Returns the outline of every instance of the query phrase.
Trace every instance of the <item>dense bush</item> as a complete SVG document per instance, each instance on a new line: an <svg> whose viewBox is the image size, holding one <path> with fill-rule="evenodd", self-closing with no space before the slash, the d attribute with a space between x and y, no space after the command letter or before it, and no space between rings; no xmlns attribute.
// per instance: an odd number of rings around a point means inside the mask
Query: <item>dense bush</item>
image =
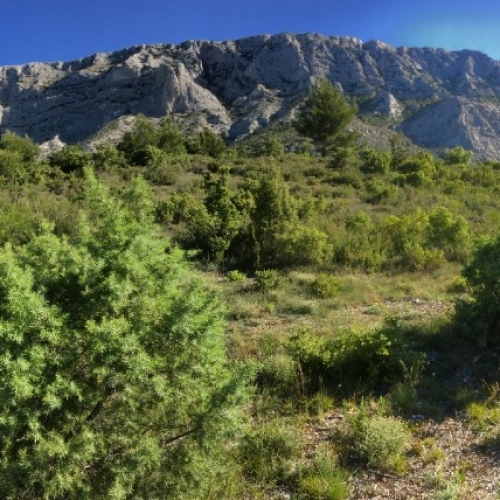
<svg viewBox="0 0 500 500"><path fill-rule="evenodd" d="M149 119L142 115L139 115L132 131L126 133L118 145L118 150L124 154L129 164L141 166L146 166L151 156L147 148L154 147L168 154L176 155L181 154L186 152L183 134L175 123L169 117L162 121L159 126Z"/></svg>
<svg viewBox="0 0 500 500"><path fill-rule="evenodd" d="M117 499L155 497L185 498L202 497L210 479L208 460L218 454L216 443L230 428L231 403L235 386L226 364L221 311L213 295L207 292L183 261L183 256L159 236L152 221L152 203L142 182L135 183L125 194L125 205L111 197L89 172L84 195L84 209L70 236L57 236L47 224L32 240L15 252L9 244L0 251L0 497L7 499L45 498L49 499L96 498Z"/></svg>
<svg viewBox="0 0 500 500"><path fill-rule="evenodd" d="M186 148L189 154L204 154L216 159L221 157L226 151L227 147L222 137L207 129L203 129L203 130L189 137L186 141Z"/></svg>
<svg viewBox="0 0 500 500"><path fill-rule="evenodd" d="M387 174L389 171L391 163L391 155L386 152L379 152L372 149L367 149L363 151L362 150L361 155L362 163L360 169L363 173L368 174Z"/></svg>
<svg viewBox="0 0 500 500"><path fill-rule="evenodd" d="M287 350L300 366L306 376L306 380L310 387L317 389L324 383L333 389L344 394L374 388L380 389L391 384L400 378L403 370L403 366L411 366L419 361L420 356L407 347L403 333L397 323L389 320L384 327L372 331L365 329L352 329L337 332L329 336L320 336L309 330L302 331L292 336L287 346Z"/></svg>
<svg viewBox="0 0 500 500"><path fill-rule="evenodd" d="M82 175L84 168L92 165L92 154L86 151L79 145L69 145L71 146L66 146L62 149L52 154L49 158L49 165L60 170L64 173L69 174L74 173Z"/></svg>
<svg viewBox="0 0 500 500"><path fill-rule="evenodd" d="M485 243L476 250L470 262L464 269L462 275L465 280L464 288L469 291L470 299L462 299L457 303L456 314L456 326L468 336L473 336L479 344L484 345L488 344L498 346L500 338L500 236L496 236Z"/></svg>
<svg viewBox="0 0 500 500"><path fill-rule="evenodd" d="M352 448L355 453L370 466L384 472L394 472L402 469L404 465L404 455L409 446L411 434L404 422L398 418L381 414L370 415L365 405L362 405L357 413L349 418L352 435Z"/></svg>
<svg viewBox="0 0 500 500"><path fill-rule="evenodd" d="M350 496L351 490L348 473L339 466L338 458L331 450L325 449L321 449L315 456L310 466L304 467L299 471L298 488L297 496L292 498L299 500L347 500Z"/></svg>
<svg viewBox="0 0 500 500"><path fill-rule="evenodd" d="M301 457L303 436L294 428L281 419L276 419L270 422L264 422L242 437L237 451L239 463L243 465L244 473L254 480L272 482L276 485L288 478L292 473L294 464Z"/></svg>

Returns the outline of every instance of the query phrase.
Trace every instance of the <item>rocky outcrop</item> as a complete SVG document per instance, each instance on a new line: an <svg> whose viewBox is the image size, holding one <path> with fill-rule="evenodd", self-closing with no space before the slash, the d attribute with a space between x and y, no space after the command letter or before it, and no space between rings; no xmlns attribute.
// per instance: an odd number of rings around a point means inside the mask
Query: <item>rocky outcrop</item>
<svg viewBox="0 0 500 500"><path fill-rule="evenodd" d="M116 124L113 133L119 138L120 125L128 122L122 118L140 113L157 118L170 114L181 116L198 126L209 126L233 139L290 115L317 78L328 78L346 93L362 102L361 111L388 118L392 124L418 144L434 147L452 147L458 144L473 150L479 156L500 158L500 63L478 52L470 51L451 52L439 49L396 48L378 41L363 43L356 38L284 33L273 36L265 35L224 42L190 41L178 45L162 44L135 47L108 54L98 54L70 63L38 63L0 68L0 131L10 129L21 134L29 134L36 142L69 143L87 140L111 123Z"/></svg>

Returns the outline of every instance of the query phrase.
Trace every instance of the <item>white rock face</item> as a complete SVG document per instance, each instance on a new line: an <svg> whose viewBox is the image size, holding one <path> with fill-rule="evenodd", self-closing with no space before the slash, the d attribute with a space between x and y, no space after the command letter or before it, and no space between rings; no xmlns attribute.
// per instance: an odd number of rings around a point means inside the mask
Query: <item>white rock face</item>
<svg viewBox="0 0 500 500"><path fill-rule="evenodd" d="M376 98L372 101L371 106L372 112L377 115L388 117L394 119L398 119L402 115L403 111L402 107L397 100L390 92L384 92L376 96Z"/></svg>
<svg viewBox="0 0 500 500"><path fill-rule="evenodd" d="M484 157L499 158L500 116L500 103L486 102L475 102L462 97L452 97L426 107L402 125L401 130L415 142L428 147L454 147L460 145L472 151L480 151Z"/></svg>
<svg viewBox="0 0 500 500"><path fill-rule="evenodd" d="M28 134L40 144L58 138L63 144L87 140L109 124L118 124L113 129L115 135L125 121L117 119L142 113L157 119L172 114L189 123L209 126L231 138L236 138L291 114L313 82L326 77L348 95L370 103L366 111L387 117L398 124L401 131L421 145L451 147L458 144L474 150L478 156L500 158L500 63L478 52L470 51L451 52L439 49L396 48L378 41L363 43L359 39L311 34L297 35L286 33L274 36L264 35L226 42L190 41L178 45L164 44L134 47L113 53L95 55L73 62L38 63L0 68L0 132L9 129L21 134Z"/></svg>

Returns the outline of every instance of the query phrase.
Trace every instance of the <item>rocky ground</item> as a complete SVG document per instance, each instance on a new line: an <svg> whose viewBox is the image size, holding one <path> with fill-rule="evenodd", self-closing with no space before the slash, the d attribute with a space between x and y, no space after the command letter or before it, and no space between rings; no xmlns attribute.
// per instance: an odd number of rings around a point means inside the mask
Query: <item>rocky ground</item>
<svg viewBox="0 0 500 500"><path fill-rule="evenodd" d="M476 430L465 414L458 414L439 421L429 420L421 420L417 415L412 425L413 435L412 447L408 452L407 470L399 474L383 474L362 466L351 476L352 492L351 500L443 500L447 499L488 500L498 499L500 495L500 438L489 442L485 431ZM334 436L345 423L345 415L340 410L334 410L324 415L321 421L308 426L307 433L312 450L323 443L335 440Z"/></svg>

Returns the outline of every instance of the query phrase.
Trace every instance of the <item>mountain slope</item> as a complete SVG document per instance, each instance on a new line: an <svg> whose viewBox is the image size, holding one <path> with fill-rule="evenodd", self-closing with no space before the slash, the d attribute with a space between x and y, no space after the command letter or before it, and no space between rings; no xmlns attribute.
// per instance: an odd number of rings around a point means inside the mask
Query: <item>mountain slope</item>
<svg viewBox="0 0 500 500"><path fill-rule="evenodd" d="M310 34L298 35L285 33L273 36L265 35L224 42L190 41L178 45L162 44L135 47L108 54L98 54L70 63L38 63L0 68L0 131L7 129L30 136L40 143L59 137L65 143L88 140L106 125L121 117L140 113L159 118L171 113L186 116L196 125L208 125L234 139L291 114L316 79L326 77L340 86L346 94L359 100L363 112L385 116L389 122L418 144L434 147L451 147L462 145L483 157L498 158L500 150L500 63L481 53L467 50L456 52L427 48L398 48L376 41L364 43L354 38Z"/></svg>

